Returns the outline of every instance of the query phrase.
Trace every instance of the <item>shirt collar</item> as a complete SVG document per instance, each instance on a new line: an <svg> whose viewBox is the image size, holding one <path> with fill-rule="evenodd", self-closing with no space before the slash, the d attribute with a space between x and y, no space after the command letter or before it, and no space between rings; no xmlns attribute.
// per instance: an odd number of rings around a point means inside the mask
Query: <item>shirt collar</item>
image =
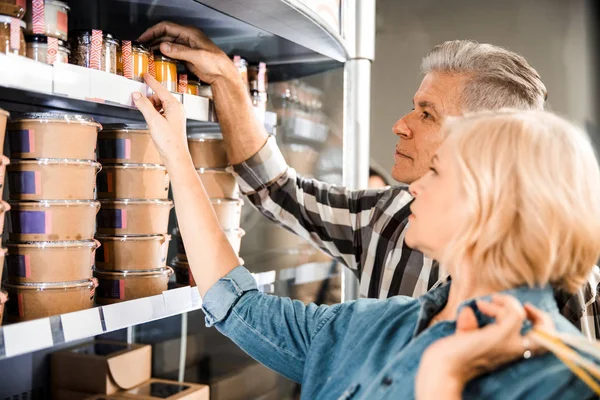
<svg viewBox="0 0 600 400"><path fill-rule="evenodd" d="M447 302L452 281L439 287L429 292L419 298L421 306L417 324L413 333L413 337L416 336L426 329L434 316L444 307ZM525 285L500 292L515 297L522 304L529 303L546 312L558 312L551 285L546 285L543 287L530 287ZM493 319L486 316L479 312L476 303L477 300L490 300L491 296L485 296L476 298L469 299L461 303L458 309L458 313L465 307L469 307L473 309L480 327L481 327L493 322ZM523 331L527 331L531 327L530 323L526 322L523 327Z"/></svg>

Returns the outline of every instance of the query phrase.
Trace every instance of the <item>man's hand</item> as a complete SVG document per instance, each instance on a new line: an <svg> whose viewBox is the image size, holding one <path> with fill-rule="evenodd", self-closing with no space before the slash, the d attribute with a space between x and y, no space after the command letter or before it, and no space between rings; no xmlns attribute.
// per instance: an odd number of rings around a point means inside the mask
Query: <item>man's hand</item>
<svg viewBox="0 0 600 400"><path fill-rule="evenodd" d="M140 36L138 40L154 48L159 47L161 52L168 57L185 62L188 69L201 80L212 85L223 78L230 79L236 82L241 80L236 67L224 52L217 46L201 31L195 28L182 26L169 22L162 22L150 28Z"/></svg>

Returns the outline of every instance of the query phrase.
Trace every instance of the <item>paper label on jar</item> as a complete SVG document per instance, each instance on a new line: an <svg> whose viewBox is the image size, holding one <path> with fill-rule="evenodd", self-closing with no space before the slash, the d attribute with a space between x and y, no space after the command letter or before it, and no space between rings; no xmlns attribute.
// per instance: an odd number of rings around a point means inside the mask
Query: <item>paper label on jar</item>
<svg viewBox="0 0 600 400"><path fill-rule="evenodd" d="M100 159L120 159L129 160L131 157L131 139L98 139L98 147L99 155Z"/></svg>
<svg viewBox="0 0 600 400"><path fill-rule="evenodd" d="M42 193L41 186L41 171L9 171L8 175L10 191L15 194L33 194L38 195Z"/></svg>
<svg viewBox="0 0 600 400"><path fill-rule="evenodd" d="M16 130L8 131L9 139L9 145L10 149L11 157L16 158L23 153L28 153L35 152L35 132L32 128L27 130Z"/></svg>
<svg viewBox="0 0 600 400"><path fill-rule="evenodd" d="M27 278L31 276L30 255L25 255L16 254L7 256L7 260L8 276L14 277Z"/></svg>
<svg viewBox="0 0 600 400"><path fill-rule="evenodd" d="M57 25L57 30L60 32L67 34L68 30L68 18L67 13L61 11L57 11L56 19Z"/></svg>
<svg viewBox="0 0 600 400"><path fill-rule="evenodd" d="M46 34L45 23L45 19L44 0L32 0L32 16L33 30L33 34Z"/></svg>
<svg viewBox="0 0 600 400"><path fill-rule="evenodd" d="M10 31L10 49L13 50L19 51L21 46L21 20L16 18L11 18Z"/></svg>
<svg viewBox="0 0 600 400"><path fill-rule="evenodd" d="M114 175L112 171L103 170L97 174L97 188L99 193L113 193L114 189Z"/></svg>
<svg viewBox="0 0 600 400"><path fill-rule="evenodd" d="M98 226L102 228L111 229L127 229L127 211L120 209L100 209L97 220Z"/></svg>
<svg viewBox="0 0 600 400"><path fill-rule="evenodd" d="M188 82L188 78L187 74L180 74L178 77L178 93L187 93Z"/></svg>
<svg viewBox="0 0 600 400"><path fill-rule="evenodd" d="M22 211L12 210L10 211L13 233L30 234L47 234L52 232L52 213L49 211Z"/></svg>
<svg viewBox="0 0 600 400"><path fill-rule="evenodd" d="M47 55L46 62L51 65L52 65L56 62L58 53L58 39L56 38L48 37L47 40Z"/></svg>
<svg viewBox="0 0 600 400"><path fill-rule="evenodd" d="M153 52L150 52L148 62L148 70L151 76L156 77L156 72L155 61Z"/></svg>
<svg viewBox="0 0 600 400"><path fill-rule="evenodd" d="M98 281L99 285L97 289L97 296L101 298L116 299L125 299L125 280L119 280L99 279Z"/></svg>
<svg viewBox="0 0 600 400"><path fill-rule="evenodd" d="M132 41L122 41L122 45L121 50L122 54L123 76L129 79L133 79L133 70L132 45Z"/></svg>
<svg viewBox="0 0 600 400"><path fill-rule="evenodd" d="M102 47L103 41L103 34L101 30L92 30L92 36L90 58L90 69L100 70L101 68Z"/></svg>

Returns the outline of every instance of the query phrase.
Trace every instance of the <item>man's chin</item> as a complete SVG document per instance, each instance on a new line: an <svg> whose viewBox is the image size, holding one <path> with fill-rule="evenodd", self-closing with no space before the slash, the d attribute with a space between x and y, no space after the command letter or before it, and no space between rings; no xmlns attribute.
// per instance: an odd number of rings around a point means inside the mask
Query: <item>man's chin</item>
<svg viewBox="0 0 600 400"><path fill-rule="evenodd" d="M391 173L392 177L397 181L404 184L410 184L414 181L413 177L406 173L407 169L405 166L400 166L396 164L392 167Z"/></svg>

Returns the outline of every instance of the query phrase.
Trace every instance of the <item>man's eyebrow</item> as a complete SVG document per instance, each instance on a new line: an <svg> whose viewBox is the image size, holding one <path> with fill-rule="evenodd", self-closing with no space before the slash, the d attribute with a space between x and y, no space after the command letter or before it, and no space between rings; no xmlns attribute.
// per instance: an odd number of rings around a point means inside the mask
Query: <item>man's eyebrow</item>
<svg viewBox="0 0 600 400"><path fill-rule="evenodd" d="M439 113L436 108L434 103L427 101L422 101L418 102L419 107L424 108L429 108L431 109L435 112L439 114Z"/></svg>

